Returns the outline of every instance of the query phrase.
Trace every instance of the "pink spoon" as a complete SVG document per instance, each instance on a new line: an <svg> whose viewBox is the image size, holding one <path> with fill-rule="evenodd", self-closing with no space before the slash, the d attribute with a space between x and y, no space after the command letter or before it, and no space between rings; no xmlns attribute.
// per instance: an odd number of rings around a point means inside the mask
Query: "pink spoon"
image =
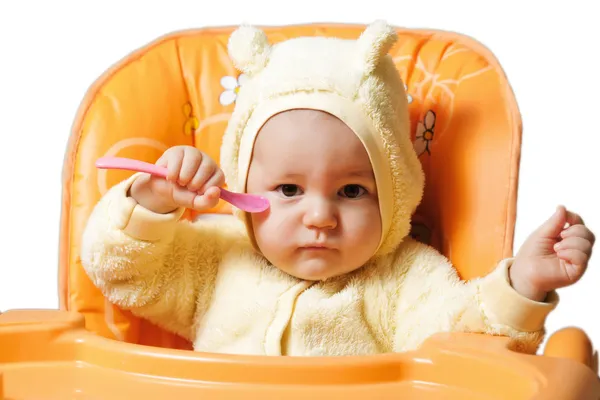
<svg viewBox="0 0 600 400"><path fill-rule="evenodd" d="M95 166L101 169L117 169L128 170L147 173L157 176L167 178L167 168L141 161L127 158L115 157L101 157L96 161ZM236 193L220 188L220 198L226 201L241 210L252 213L257 213L262 212L269 208L269 203L267 199L261 196L241 193Z"/></svg>

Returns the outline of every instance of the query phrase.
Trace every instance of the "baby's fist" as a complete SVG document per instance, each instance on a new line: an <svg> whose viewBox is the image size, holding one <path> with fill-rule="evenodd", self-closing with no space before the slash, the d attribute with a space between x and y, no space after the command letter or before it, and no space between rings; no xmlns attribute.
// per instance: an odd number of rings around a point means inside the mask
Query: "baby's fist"
<svg viewBox="0 0 600 400"><path fill-rule="evenodd" d="M142 175L133 182L130 192L131 196L142 206L157 213L167 213L181 207L203 210L216 206L219 200L220 188L224 183L224 175L222 171L212 159L204 153L192 146L175 146L165 151L161 157L157 160L156 164L167 168L167 179L146 175Z"/></svg>
<svg viewBox="0 0 600 400"><path fill-rule="evenodd" d="M552 290L571 285L579 280L583 275L587 267L595 240L595 236L585 225L580 216L560 206L550 218L529 236L519 251L510 270L510 277L513 287L521 294L533 300L540 301Z"/></svg>

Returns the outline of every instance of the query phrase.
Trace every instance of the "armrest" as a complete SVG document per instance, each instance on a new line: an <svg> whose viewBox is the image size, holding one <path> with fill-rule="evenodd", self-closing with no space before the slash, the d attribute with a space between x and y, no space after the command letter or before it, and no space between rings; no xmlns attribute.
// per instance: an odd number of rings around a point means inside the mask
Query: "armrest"
<svg viewBox="0 0 600 400"><path fill-rule="evenodd" d="M586 333L579 328L573 327L567 327L556 332L550 336L544 350L544 356L558 357L571 359L579 362L591 368L597 375L598 371L598 354L594 352L593 346L590 339Z"/></svg>

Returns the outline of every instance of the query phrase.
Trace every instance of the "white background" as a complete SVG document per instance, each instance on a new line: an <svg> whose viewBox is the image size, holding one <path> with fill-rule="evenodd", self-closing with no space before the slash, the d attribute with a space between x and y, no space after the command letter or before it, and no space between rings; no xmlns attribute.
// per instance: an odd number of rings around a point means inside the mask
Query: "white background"
<svg viewBox="0 0 600 400"><path fill-rule="evenodd" d="M381 18L398 26L456 31L473 37L491 49L505 70L516 95L524 123L524 136L518 204L518 217L515 248L561 203L581 214L588 225L600 236L599 154L600 26L587 1L550 2L490 1L362 0L353 5L345 1L310 0L269 2L261 1L165 1L160 3L124 1L33 1L1 0L0 6L0 149L2 168L0 187L0 310L19 308L57 308L57 264L62 162L66 143L77 107L90 84L106 69L131 51L158 37L176 30L206 26L235 25L243 22L271 25L312 22L368 23ZM588 272L578 284L560 291L561 303L548 319L547 328L551 332L569 325L583 327L600 348L600 257L593 257Z"/></svg>

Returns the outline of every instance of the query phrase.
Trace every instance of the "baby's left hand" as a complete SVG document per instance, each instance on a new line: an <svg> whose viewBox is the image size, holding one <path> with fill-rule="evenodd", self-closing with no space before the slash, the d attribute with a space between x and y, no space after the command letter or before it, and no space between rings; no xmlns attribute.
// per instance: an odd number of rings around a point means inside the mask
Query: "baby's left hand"
<svg viewBox="0 0 600 400"><path fill-rule="evenodd" d="M587 267L595 240L594 234L587 228L579 215L568 211L561 205L550 218L529 236L518 252L510 269L509 274L512 287L523 296L535 301L543 301L549 291L571 285L581 278Z"/></svg>

